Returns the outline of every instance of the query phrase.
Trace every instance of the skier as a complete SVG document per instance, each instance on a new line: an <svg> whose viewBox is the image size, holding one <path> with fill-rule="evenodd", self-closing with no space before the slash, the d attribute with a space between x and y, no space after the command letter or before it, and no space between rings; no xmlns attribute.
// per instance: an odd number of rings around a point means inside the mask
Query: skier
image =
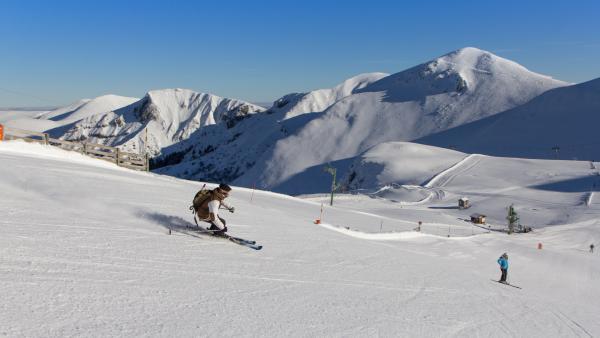
<svg viewBox="0 0 600 338"><path fill-rule="evenodd" d="M233 213L235 208L228 204L223 200L228 197L231 187L226 184L221 184L210 192L210 196L204 200L204 202L195 209L199 219L212 225L208 230L214 231L213 235L222 235L227 232L226 221L218 215L218 211L221 206Z"/></svg>
<svg viewBox="0 0 600 338"><path fill-rule="evenodd" d="M503 253L501 257L499 257L498 261L497 261L500 266L501 272L501 277L499 281L501 283L507 283L506 278L507 280L508 261L508 257L507 253Z"/></svg>
<svg viewBox="0 0 600 338"><path fill-rule="evenodd" d="M590 246L590 253L593 253L594 248L594 244L592 243Z"/></svg>

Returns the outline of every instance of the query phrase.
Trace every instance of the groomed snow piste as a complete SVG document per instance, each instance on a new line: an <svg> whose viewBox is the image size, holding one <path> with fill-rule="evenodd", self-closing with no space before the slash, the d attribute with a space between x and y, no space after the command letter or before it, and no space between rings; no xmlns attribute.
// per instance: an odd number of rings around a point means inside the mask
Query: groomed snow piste
<svg viewBox="0 0 600 338"><path fill-rule="evenodd" d="M219 239L204 237L185 228L194 224L187 208L193 195L203 184L154 174L130 171L102 161L49 147L15 142L0 142L0 280L0 335L9 337L36 336L312 336L468 336L575 337L600 335L600 289L600 256L586 251L591 241L599 239L599 218L536 230L532 233L513 236L493 232L474 236L448 237L413 232L380 234L379 217L343 208L325 208L322 226L313 224L321 204L277 194L234 187L230 201L237 208L234 214L225 213L232 234L257 241L265 247L259 252ZM510 259L509 281L524 288L518 290L492 281L500 276L495 259L505 251ZM363 225L362 231L353 230L354 225Z"/></svg>

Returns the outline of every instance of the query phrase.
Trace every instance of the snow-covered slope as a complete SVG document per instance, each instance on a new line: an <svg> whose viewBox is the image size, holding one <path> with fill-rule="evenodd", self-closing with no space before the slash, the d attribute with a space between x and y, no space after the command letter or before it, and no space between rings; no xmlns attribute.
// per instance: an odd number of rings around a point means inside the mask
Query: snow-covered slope
<svg viewBox="0 0 600 338"><path fill-rule="evenodd" d="M138 98L125 97L114 95L104 95L91 99L83 99L63 107L50 111L41 112L36 114L0 114L0 123L3 119L6 126L22 129L43 132L65 126L91 116L116 110L139 100Z"/></svg>
<svg viewBox="0 0 600 338"><path fill-rule="evenodd" d="M353 157L382 142L411 140L459 125L486 117L522 104L545 91L567 84L545 76L536 74L513 62L475 48L464 48L410 69L381 79L330 106L322 115L312 120L295 133L279 141L273 149L270 158L257 166L245 177L236 183L246 185L250 182L256 182L261 187L274 189L284 181L310 167L330 161L335 161Z"/></svg>
<svg viewBox="0 0 600 338"><path fill-rule="evenodd" d="M421 185L435 175L456 163L467 156L466 154L441 148L427 146L406 142L391 142L380 144L357 156L352 165L342 178L342 185L348 190L365 189L369 190L376 189L389 185Z"/></svg>
<svg viewBox="0 0 600 338"><path fill-rule="evenodd" d="M351 183L352 195L340 195L336 206L378 214L382 214L385 208L377 201L382 199L394 202L387 205L389 216L409 220L414 224L420 220L430 223L459 225L472 213L481 213L487 215L487 223L493 227L506 228L507 206L514 204L521 218L520 223L537 228L551 225L589 221L594 218L599 206L600 175L598 164L585 161L566 161L526 159L495 157L474 154L462 157L460 153L431 147L429 154L420 152L413 154L403 151L405 158L388 158L385 167L377 167L370 163L358 168L356 178L342 181L344 184ZM460 197L469 197L472 208L467 210L458 209L457 202ZM441 154L440 171L430 176L438 154ZM422 180L418 185L403 183L415 179ZM326 201L322 194L313 199L317 201ZM373 181L386 176L385 184ZM360 182L363 177L371 178ZM452 156L457 162L451 162Z"/></svg>
<svg viewBox="0 0 600 338"><path fill-rule="evenodd" d="M423 138L417 142L445 147L452 146L461 151L483 153L489 155L534 158L551 158L593 160L600 158L600 142L598 138L600 122L600 78L587 82L548 91L523 105L494 116Z"/></svg>
<svg viewBox="0 0 600 338"><path fill-rule="evenodd" d="M41 132L47 129L49 125L51 126L53 125L52 121L38 120L35 118L48 112L47 110L8 110L0 110L0 124L9 127L28 130L37 131Z"/></svg>
<svg viewBox="0 0 600 338"><path fill-rule="evenodd" d="M376 146L355 157L312 166L282 182L276 186L276 190L293 195L303 195L329 192L332 184L332 175L325 170L328 166L336 169L336 183L338 192L359 192L363 194L374 193L392 187L396 187L422 184L439 172L451 166L468 155L463 153L446 149L405 142L386 142ZM413 190L417 196L428 196L429 192L421 193Z"/></svg>
<svg viewBox="0 0 600 338"><path fill-rule="evenodd" d="M330 106L345 97L355 93L367 86L389 75L385 73L364 73L346 80L340 84L332 88L315 90L307 93L295 93L289 94L275 101L273 105L269 110L270 112L283 113L284 119L291 118L301 114L315 112L322 112Z"/></svg>
<svg viewBox="0 0 600 338"><path fill-rule="evenodd" d="M229 128L244 118L254 113L265 110L264 108L242 101L215 96L184 89L166 89L148 92L144 98L122 108L113 110L107 110L102 113L89 116L77 122L58 129L52 130L51 134L58 136L66 140L86 140L90 142L116 146L126 151L135 152L147 150L152 155L159 154L163 148L188 138L195 131L203 127L219 123L223 123Z"/></svg>
<svg viewBox="0 0 600 338"><path fill-rule="evenodd" d="M489 233L448 215L449 223L436 225L428 222L453 209L404 206L378 199L370 199L386 216L361 213L346 209L325 207L322 227L311 223L319 215L320 204L267 192L234 187L230 199L237 212L225 215L231 234L256 240L265 248L255 251L185 229L193 224L187 207L201 183L127 170L83 155L21 142L0 142L0 215L0 264L3 305L0 309L0 332L8 337L33 336L381 336L427 337L436 336L512 336L529 337L600 336L599 307L600 255L586 252L590 243L600 241L598 204L587 207L587 221L547 228L523 235ZM530 166L534 161L526 161L489 172L485 165L457 167L454 174L468 167L483 170L444 181L446 189L461 189L483 181L491 184L476 191L489 193L487 200L504 195L501 178L509 175L522 186L549 179L543 166ZM509 252L509 281L524 288L519 290L492 282L500 275L495 261L502 252ZM425 233L388 231L391 221L406 221L405 231L415 226L414 213L419 212ZM569 161L536 161L555 163L556 174L575 172L581 163ZM451 238L429 235L437 227L453 233ZM454 237L460 228L482 234L477 236ZM535 206L539 197L532 188L529 202ZM569 196L562 207L572 211ZM484 180L476 181L481 173L491 174ZM555 192L558 200L569 193ZM543 250L536 249L538 243L543 243ZM517 175L524 169L529 175Z"/></svg>

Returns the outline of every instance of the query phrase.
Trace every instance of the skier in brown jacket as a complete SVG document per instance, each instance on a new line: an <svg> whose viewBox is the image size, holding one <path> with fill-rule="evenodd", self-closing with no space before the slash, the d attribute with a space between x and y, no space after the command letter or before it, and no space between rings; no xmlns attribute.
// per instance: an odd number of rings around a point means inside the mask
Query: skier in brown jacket
<svg viewBox="0 0 600 338"><path fill-rule="evenodd" d="M199 220L212 224L208 230L213 231L213 235L221 235L227 232L226 221L218 215L218 210L222 207L233 213L235 208L224 201L228 196L232 188L226 184L221 184L210 192L209 195L195 210Z"/></svg>

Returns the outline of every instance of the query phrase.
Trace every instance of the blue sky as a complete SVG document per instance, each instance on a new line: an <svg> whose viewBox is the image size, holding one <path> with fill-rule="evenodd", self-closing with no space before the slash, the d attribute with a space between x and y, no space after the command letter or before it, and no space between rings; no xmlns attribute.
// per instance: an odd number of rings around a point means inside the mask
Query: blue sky
<svg viewBox="0 0 600 338"><path fill-rule="evenodd" d="M600 77L600 2L584 0L572 1L361 1L174 1L22 1L2 0L0 6L0 107L19 106L53 106L110 93L141 98L148 90L178 87L256 102L270 102L284 94L334 86L345 79L364 72L397 72L466 46L478 47L515 61L534 71L567 81L581 82Z"/></svg>

